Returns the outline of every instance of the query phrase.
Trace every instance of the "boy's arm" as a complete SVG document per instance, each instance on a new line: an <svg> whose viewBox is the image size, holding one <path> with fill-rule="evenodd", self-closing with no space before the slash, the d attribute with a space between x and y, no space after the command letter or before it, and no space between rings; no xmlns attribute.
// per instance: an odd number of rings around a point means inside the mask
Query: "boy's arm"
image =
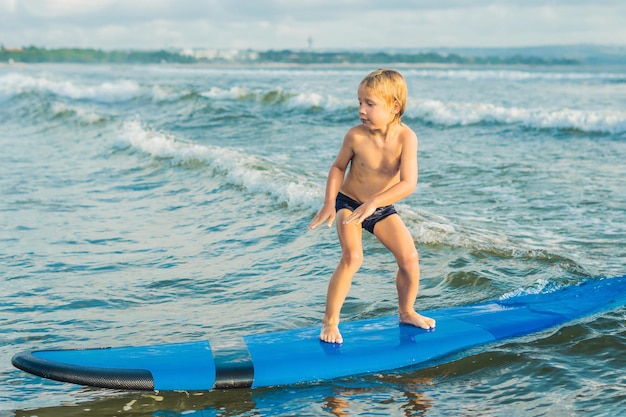
<svg viewBox="0 0 626 417"><path fill-rule="evenodd" d="M345 138L338 154L329 171L326 188L324 202L323 206L308 226L309 230L313 229L324 222L330 227L336 216L335 205L336 198L345 176L345 172L349 163L353 156L351 141L349 133Z"/></svg>

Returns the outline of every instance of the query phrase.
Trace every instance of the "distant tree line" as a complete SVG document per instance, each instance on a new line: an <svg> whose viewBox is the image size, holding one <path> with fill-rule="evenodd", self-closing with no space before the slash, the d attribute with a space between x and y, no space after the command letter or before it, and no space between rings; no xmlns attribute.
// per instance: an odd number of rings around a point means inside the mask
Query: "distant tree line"
<svg viewBox="0 0 626 417"><path fill-rule="evenodd" d="M371 64L397 63L414 64L430 63L443 64L476 64L507 65L514 64L537 65L573 65L581 63L575 59L531 57L517 55L509 57L466 57L456 54L442 54L434 52L416 53L396 53L376 52L372 53L352 52L305 52L285 50L277 51L258 52L258 61L272 63L278 62L302 64L358 64L362 63Z"/></svg>
<svg viewBox="0 0 626 417"><path fill-rule="evenodd" d="M239 60L235 58L231 62L264 63L315 64L396 64L400 63L411 64L433 63L440 64L476 64L509 65L521 64L528 65L572 65L579 64L578 60L562 58L548 58L518 55L509 57L466 57L455 54L442 54L434 52L414 53L358 52L327 52L282 50L278 51L271 50L255 53L255 59L249 59L250 54ZM135 64L176 63L186 64L202 62L224 62L223 58L213 60L205 58L197 58L191 55L166 50L148 51L122 50L106 51L95 49L66 48L56 49L48 49L31 46L23 48L17 48L7 49L0 45L0 62L44 63L48 62L63 63L131 63Z"/></svg>
<svg viewBox="0 0 626 417"><path fill-rule="evenodd" d="M31 46L20 49L10 49L0 48L0 62L6 62L10 60L14 62L35 63L45 63L49 62L60 63L123 63L144 64L168 62L175 63L192 63L197 61L194 57L182 55L178 53L163 50L153 51L104 51L96 49L63 48L59 49L47 49Z"/></svg>

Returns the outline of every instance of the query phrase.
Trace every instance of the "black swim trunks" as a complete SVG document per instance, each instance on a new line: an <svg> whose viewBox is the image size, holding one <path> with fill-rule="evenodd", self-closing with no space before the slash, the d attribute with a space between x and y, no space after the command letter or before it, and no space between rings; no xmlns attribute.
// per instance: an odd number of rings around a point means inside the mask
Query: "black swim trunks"
<svg viewBox="0 0 626 417"><path fill-rule="evenodd" d="M380 221L393 214L397 214L396 208L392 205L388 205L386 206L377 208L374 213L365 219L362 224L362 227L373 234L375 224ZM338 211L345 208L353 211L362 204L340 192L339 192L336 199L335 209Z"/></svg>

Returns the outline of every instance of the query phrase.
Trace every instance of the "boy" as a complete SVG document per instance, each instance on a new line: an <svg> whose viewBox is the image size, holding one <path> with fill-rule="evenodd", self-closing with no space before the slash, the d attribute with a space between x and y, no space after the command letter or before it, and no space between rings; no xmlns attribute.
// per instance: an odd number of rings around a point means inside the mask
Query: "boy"
<svg viewBox="0 0 626 417"><path fill-rule="evenodd" d="M435 328L435 320L418 314L413 306L417 296L419 284L419 257L410 233L400 218L392 204L410 195L416 187L418 174L417 159L418 140L414 132L400 121L406 108L407 86L401 74L393 70L380 69L367 75L359 85L358 92L360 125L351 128L344 137L343 143L329 172L323 206L308 226L311 230L325 222L330 227L336 216L337 231L342 251L342 257L328 284L326 307L319 339L328 343L342 343L343 339L338 327L341 309L351 285L352 278L361 266L363 257L362 236L363 228L374 234L394 255L399 268L396 278L400 322L426 329Z"/></svg>

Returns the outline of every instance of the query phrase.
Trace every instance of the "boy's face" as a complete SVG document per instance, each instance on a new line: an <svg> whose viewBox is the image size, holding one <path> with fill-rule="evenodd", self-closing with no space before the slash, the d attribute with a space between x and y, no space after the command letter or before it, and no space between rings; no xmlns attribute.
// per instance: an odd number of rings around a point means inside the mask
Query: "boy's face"
<svg viewBox="0 0 626 417"><path fill-rule="evenodd" d="M358 91L359 109L359 117L364 126L370 129L378 129L386 127L389 123L393 121L398 112L397 106L391 106L381 97L375 94L370 88L364 87L360 87Z"/></svg>

